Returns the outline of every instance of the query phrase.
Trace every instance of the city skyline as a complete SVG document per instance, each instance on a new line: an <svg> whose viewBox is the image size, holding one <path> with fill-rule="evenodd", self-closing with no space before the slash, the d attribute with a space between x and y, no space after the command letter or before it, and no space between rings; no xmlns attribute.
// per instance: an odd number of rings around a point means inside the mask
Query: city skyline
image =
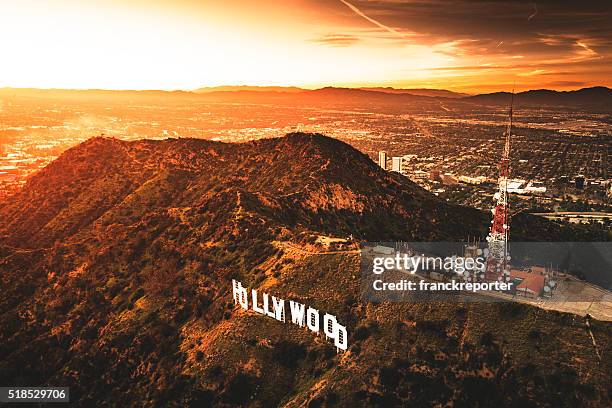
<svg viewBox="0 0 612 408"><path fill-rule="evenodd" d="M193 89L204 86L237 85L272 86L298 86L303 88L389 86L400 88L439 88L471 93L545 88L563 90L594 86L611 86L612 30L607 23L612 16L612 7L602 0L582 4L566 1L515 2L458 0L451 3L432 0L402 2L389 0L371 1L320 0L310 1L235 1L220 2L187 0L171 1L93 1L53 0L42 5L35 0L5 3L0 21L0 34L13 40L0 44L0 51L11 63L0 66L0 87L91 89Z"/></svg>

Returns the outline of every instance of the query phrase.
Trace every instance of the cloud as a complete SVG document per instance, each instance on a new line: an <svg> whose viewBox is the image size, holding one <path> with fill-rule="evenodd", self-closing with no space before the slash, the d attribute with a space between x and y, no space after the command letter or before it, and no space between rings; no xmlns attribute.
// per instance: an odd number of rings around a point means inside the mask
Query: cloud
<svg viewBox="0 0 612 408"><path fill-rule="evenodd" d="M508 0L339 0L315 0L327 5L335 17L334 31L355 35L367 46L375 44L378 49L384 44L397 48L397 53L412 63L397 69L408 77L416 72L421 75L438 78L485 77L505 78L509 83L518 78L534 82L544 77L550 80L563 79L572 81L609 84L612 75L612 4L610 0L573 1L569 0ZM434 54L427 59L418 59L419 53L411 54L416 47L426 48ZM354 14L368 22L368 29ZM347 13L346 6L353 14Z"/></svg>
<svg viewBox="0 0 612 408"><path fill-rule="evenodd" d="M584 40L577 40L575 43L578 48L579 48L577 52L576 53L578 58L583 59L601 58L600 57L600 55L590 47L589 46Z"/></svg>
<svg viewBox="0 0 612 408"><path fill-rule="evenodd" d="M346 47L351 46L361 41L358 37L352 35L342 34L330 34L311 40L311 41L318 44L327 46L336 47Z"/></svg>
<svg viewBox="0 0 612 408"><path fill-rule="evenodd" d="M527 18L527 21L531 21L536 15L537 17L538 12L537 3L534 3L533 6L534 6L534 10L532 14Z"/></svg>
<svg viewBox="0 0 612 408"><path fill-rule="evenodd" d="M549 49L556 49L557 52L563 52L566 58L576 62L579 61L586 61L603 58L593 47L592 43L597 43L599 39L587 38L579 35L569 34L561 34L553 35L539 34L538 41L544 45Z"/></svg>
<svg viewBox="0 0 612 408"><path fill-rule="evenodd" d="M548 87L584 87L590 85L588 82L580 81L552 81L554 82L549 82L545 84Z"/></svg>
<svg viewBox="0 0 612 408"><path fill-rule="evenodd" d="M398 38L409 38L411 42L427 45L434 45L447 42L470 39L489 42L492 47L503 42L503 51L517 55L525 55L542 51L545 44L539 40L540 35L556 36L561 35L571 35L576 39L588 39L587 44L597 53L603 48L612 54L612 27L609 23L612 19L612 3L608 0L577 1L563 0L539 0L537 4L531 1L491 0L421 0L407 1L385 0L367 1L361 0L339 1L357 15ZM467 49L472 46L466 43Z"/></svg>
<svg viewBox="0 0 612 408"><path fill-rule="evenodd" d="M343 0L338 0L344 4L356 14L361 17L365 19L375 25L387 31L392 34L397 36L401 38L407 38L402 33L382 23L377 20L370 17L364 13L358 8L352 4L347 1Z"/></svg>
<svg viewBox="0 0 612 408"><path fill-rule="evenodd" d="M550 74L550 72L542 69L536 69L526 72L516 74L521 77L528 77L538 75Z"/></svg>

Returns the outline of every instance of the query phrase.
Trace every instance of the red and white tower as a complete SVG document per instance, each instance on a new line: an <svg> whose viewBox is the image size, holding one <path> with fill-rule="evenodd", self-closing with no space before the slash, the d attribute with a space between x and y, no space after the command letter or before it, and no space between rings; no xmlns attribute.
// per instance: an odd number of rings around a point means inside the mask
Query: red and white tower
<svg viewBox="0 0 612 408"><path fill-rule="evenodd" d="M505 135L505 140L503 152L499 167L498 189L494 196L495 205L492 210L493 216L491 228L487 238L489 254L488 253L487 264L485 275L485 280L501 280L508 281L510 277L508 262L510 259L508 248L509 213L508 206L508 196L507 187L510 168L510 141L513 122L513 105L514 93L513 91L509 111L509 120Z"/></svg>

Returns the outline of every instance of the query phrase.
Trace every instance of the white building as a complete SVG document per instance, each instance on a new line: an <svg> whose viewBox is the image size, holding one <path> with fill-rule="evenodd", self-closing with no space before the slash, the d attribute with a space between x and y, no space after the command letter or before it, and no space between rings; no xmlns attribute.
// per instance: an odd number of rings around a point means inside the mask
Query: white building
<svg viewBox="0 0 612 408"><path fill-rule="evenodd" d="M545 193L546 189L545 185L541 182L536 181L532 181L528 183L529 184L525 187L525 191L531 193Z"/></svg>
<svg viewBox="0 0 612 408"><path fill-rule="evenodd" d="M391 171L401 173L402 169L402 157L392 157L392 166Z"/></svg>
<svg viewBox="0 0 612 408"><path fill-rule="evenodd" d="M525 192L525 188L524 188L526 181L521 179L511 179L507 181L507 192L509 193L513 193L522 194Z"/></svg>
<svg viewBox="0 0 612 408"><path fill-rule="evenodd" d="M382 169L386 170L387 166L387 153L384 151L379 151L378 156L378 161L379 165Z"/></svg>
<svg viewBox="0 0 612 408"><path fill-rule="evenodd" d="M487 180L485 176L469 177L471 176L462 175L458 177L458 180L464 183L476 185L484 183Z"/></svg>
<svg viewBox="0 0 612 408"><path fill-rule="evenodd" d="M409 167L408 165L411 160L417 157L417 155L405 155L403 156L392 157L392 166L391 171L400 173L404 175L407 175L409 171Z"/></svg>

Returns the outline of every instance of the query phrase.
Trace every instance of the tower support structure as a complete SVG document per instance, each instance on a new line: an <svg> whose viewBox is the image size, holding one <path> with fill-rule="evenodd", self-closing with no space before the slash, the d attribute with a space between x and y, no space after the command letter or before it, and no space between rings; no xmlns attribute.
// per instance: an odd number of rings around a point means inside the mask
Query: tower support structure
<svg viewBox="0 0 612 408"><path fill-rule="evenodd" d="M492 209L493 218L491 222L491 227L487 237L488 249L487 264L484 278L487 280L496 280L509 281L510 277L509 265L510 257L508 245L509 231L509 217L508 194L507 188L510 171L510 144L513 121L513 106L514 92L513 92L508 114L509 114L509 119L506 131L502 156L499 165L498 187L494 197L494 205Z"/></svg>

